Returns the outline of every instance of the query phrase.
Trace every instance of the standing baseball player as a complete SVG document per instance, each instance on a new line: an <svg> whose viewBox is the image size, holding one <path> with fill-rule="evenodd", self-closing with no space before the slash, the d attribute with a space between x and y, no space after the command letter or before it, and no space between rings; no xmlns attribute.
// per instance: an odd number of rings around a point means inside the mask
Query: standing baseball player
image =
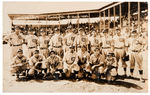
<svg viewBox="0 0 150 95"><path fill-rule="evenodd" d="M125 39L121 34L121 33L120 29L116 29L116 34L113 38L115 39L113 39L114 41L115 55L117 63L117 66L120 59L121 60L122 66L124 69L124 76L126 76L126 73L127 69L126 71L127 66L126 61L124 59L125 55L126 57L125 44Z"/></svg>
<svg viewBox="0 0 150 95"><path fill-rule="evenodd" d="M9 43L10 43L11 51L11 59L13 59L15 55L16 56L17 55L17 51L20 49L22 49L22 44L23 46L24 41L23 37L20 35L20 31L19 27L16 27L15 30L15 32L14 32L9 35L7 35L9 36L4 39L8 39Z"/></svg>
<svg viewBox="0 0 150 95"><path fill-rule="evenodd" d="M90 40L90 47L91 51L90 49L90 54L92 54L94 52L95 48L99 47L100 48L102 44L100 37L98 35L95 30L91 32L94 34L91 36L89 40Z"/></svg>
<svg viewBox="0 0 150 95"><path fill-rule="evenodd" d="M29 60L32 55L33 57L33 53L37 48L39 44L38 37L34 35L35 30L30 30L32 29L28 30L28 33L30 33L26 36L25 41L27 45L28 49L28 57L27 57Z"/></svg>
<svg viewBox="0 0 150 95"><path fill-rule="evenodd" d="M49 38L50 37L46 36L46 31L42 30L41 31L41 36L39 38L39 44L40 54L42 54L46 59L48 56L48 50Z"/></svg>
<svg viewBox="0 0 150 95"><path fill-rule="evenodd" d="M68 30L68 32L65 36L64 38L64 42L65 48L64 47L65 51L65 52L69 50L69 47L75 47L76 45L76 36L73 32L71 26L69 26L67 30Z"/></svg>
<svg viewBox="0 0 150 95"><path fill-rule="evenodd" d="M87 35L85 35L85 33L83 29L81 29L83 28L79 29L79 35L77 37L77 51L81 50L81 47L86 46L87 48L87 52L89 50L88 45L89 45L89 41Z"/></svg>
<svg viewBox="0 0 150 95"><path fill-rule="evenodd" d="M140 77L140 81L144 82L143 77L143 70L142 66L143 64L143 60L142 51L144 46L142 38L139 36L136 30L133 30L131 36L132 36L130 40L129 41L129 45L130 59L130 69L131 77L133 77L134 67L135 69L135 63L139 64L138 65Z"/></svg>
<svg viewBox="0 0 150 95"><path fill-rule="evenodd" d="M56 52L59 56L63 57L63 47L62 49L63 44L63 40L59 30L56 28L55 29L55 33L50 40L49 44L50 46L49 45L49 50L52 51L52 50Z"/></svg>
<svg viewBox="0 0 150 95"><path fill-rule="evenodd" d="M101 38L102 44L102 50L104 53L103 60L107 59L105 58L108 53L108 51L112 49L113 41L112 37L108 34L108 29L107 29L103 31L104 36Z"/></svg>

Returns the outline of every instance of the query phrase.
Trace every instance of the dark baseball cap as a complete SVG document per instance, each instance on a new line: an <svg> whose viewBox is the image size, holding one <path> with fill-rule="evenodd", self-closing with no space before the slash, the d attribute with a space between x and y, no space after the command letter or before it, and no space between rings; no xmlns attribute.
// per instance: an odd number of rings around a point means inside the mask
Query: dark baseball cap
<svg viewBox="0 0 150 95"><path fill-rule="evenodd" d="M23 53L23 51L24 50L20 49L16 52L19 53Z"/></svg>
<svg viewBox="0 0 150 95"><path fill-rule="evenodd" d="M39 54L39 50L35 50L34 53L35 54Z"/></svg>

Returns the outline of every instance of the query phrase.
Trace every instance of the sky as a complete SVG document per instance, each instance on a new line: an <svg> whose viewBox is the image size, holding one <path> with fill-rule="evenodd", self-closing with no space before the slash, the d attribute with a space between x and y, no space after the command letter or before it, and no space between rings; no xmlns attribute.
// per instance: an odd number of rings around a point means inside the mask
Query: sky
<svg viewBox="0 0 150 95"><path fill-rule="evenodd" d="M3 24L4 28L3 29L4 33L6 33L10 32L11 21L9 17L8 18L8 14L38 14L45 13L62 12L72 11L85 10L98 9L104 6L109 4L110 3L112 2L3 2Z"/></svg>

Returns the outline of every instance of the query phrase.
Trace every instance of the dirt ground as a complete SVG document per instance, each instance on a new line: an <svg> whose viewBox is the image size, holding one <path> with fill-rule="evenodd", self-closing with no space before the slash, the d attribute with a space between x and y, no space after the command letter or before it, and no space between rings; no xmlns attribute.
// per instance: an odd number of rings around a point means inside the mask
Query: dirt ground
<svg viewBox="0 0 150 95"><path fill-rule="evenodd" d="M102 81L96 82L83 80L79 81L61 80L57 81L51 80L39 80L21 81L17 81L15 80L15 76L11 76L10 73L10 67L9 67L11 62L10 57L10 49L9 45L3 45L3 91L6 92L115 92L113 93L124 92L126 93L131 92L137 92L135 93L142 92L148 92L148 80L144 83L142 83L138 80L139 76L138 72L138 68L136 68L135 67L134 75L137 78L133 79L127 78L123 80L124 79L119 79L115 82L110 84L107 83ZM143 63L144 77L145 79L148 79L148 52L146 51L147 52L143 52L144 59ZM121 75L123 74L123 70L120 64L119 75ZM127 68L127 75L129 75L129 68ZM128 61L127 63L128 67L130 66ZM26 49L25 46L24 49ZM137 65L135 66L137 67Z"/></svg>

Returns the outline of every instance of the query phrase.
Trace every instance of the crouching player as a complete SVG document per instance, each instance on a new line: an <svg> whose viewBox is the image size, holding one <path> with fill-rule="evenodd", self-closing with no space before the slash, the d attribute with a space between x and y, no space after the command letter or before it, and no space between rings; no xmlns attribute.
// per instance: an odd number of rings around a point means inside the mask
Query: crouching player
<svg viewBox="0 0 150 95"><path fill-rule="evenodd" d="M115 81L116 80L117 72L117 63L115 55L113 52L109 52L106 57L106 63L104 72L106 80L109 82L111 81Z"/></svg>
<svg viewBox="0 0 150 95"><path fill-rule="evenodd" d="M80 68L77 63L78 61L78 57L74 49L74 47L70 47L69 51L66 52L64 56L63 61L64 62L63 65L63 70L65 77L70 78L74 78L72 79L76 78L76 74L78 74Z"/></svg>
<svg viewBox="0 0 150 95"><path fill-rule="evenodd" d="M90 56L90 60L89 64L86 68L91 70L92 74L91 79L95 79L93 80L98 79L100 79L101 76L100 76L104 71L104 66L105 68L104 64L105 65L103 60L102 60L104 56L104 55L100 49L101 48L96 47L98 48L95 48L94 53Z"/></svg>
<svg viewBox="0 0 150 95"><path fill-rule="evenodd" d="M62 62L62 58L57 55L54 51L51 51L50 54L50 56L46 59L45 64L47 69L46 73L47 71L47 75L52 75L53 78L57 80L58 79L62 76L63 66Z"/></svg>
<svg viewBox="0 0 150 95"><path fill-rule="evenodd" d="M90 55L87 50L87 47L86 46L82 46L81 48L82 49L77 52L78 54L78 65L80 66L80 70L78 74L78 78L81 79L85 77L86 78L88 78L90 75L90 70L85 67L89 64Z"/></svg>
<svg viewBox="0 0 150 95"><path fill-rule="evenodd" d="M30 69L28 73L29 76L32 77L36 78L37 74L39 76L42 76L42 68L44 61L43 63L44 59L44 56L43 56L39 54L39 50L35 50L34 53L34 55L30 58L29 63L29 69Z"/></svg>
<svg viewBox="0 0 150 95"><path fill-rule="evenodd" d="M17 55L14 57L13 62L11 65L12 69L11 67L11 72L12 74L16 74L17 78L18 80L19 78L20 73L22 73L22 72L26 75L28 74L26 74L28 67L28 63L26 58L23 54L23 53L22 49L20 49L17 51Z"/></svg>

